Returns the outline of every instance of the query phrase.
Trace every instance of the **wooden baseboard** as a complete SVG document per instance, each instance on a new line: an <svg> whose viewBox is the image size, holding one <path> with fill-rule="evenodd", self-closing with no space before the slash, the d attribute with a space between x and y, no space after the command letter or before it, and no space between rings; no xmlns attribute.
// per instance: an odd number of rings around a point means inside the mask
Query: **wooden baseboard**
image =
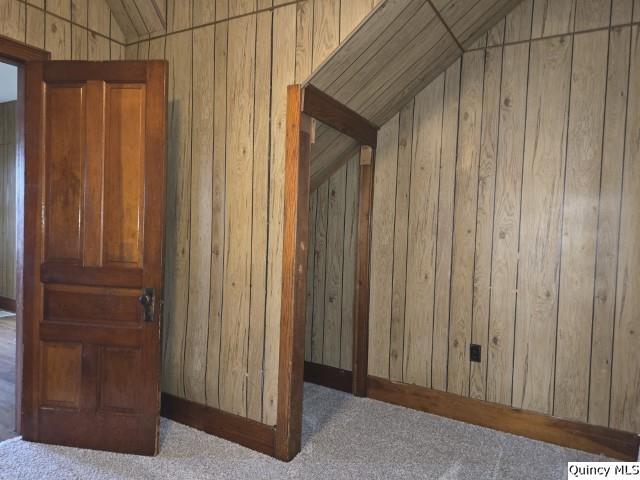
<svg viewBox="0 0 640 480"><path fill-rule="evenodd" d="M352 372L345 370L333 367L310 362L304 362L304 381L349 393L352 393Z"/></svg>
<svg viewBox="0 0 640 480"><path fill-rule="evenodd" d="M465 397L417 386L393 382L385 379L369 376L367 380L367 393L370 398L489 428L588 452L628 461L637 461L640 437L636 434L559 418Z"/></svg>
<svg viewBox="0 0 640 480"><path fill-rule="evenodd" d="M200 404L168 394L162 392L161 415L177 422L233 442L271 456L275 456L275 428L244 417L224 412L218 409Z"/></svg>
<svg viewBox="0 0 640 480"><path fill-rule="evenodd" d="M16 300L15 300L5 297L0 296L0 309L15 313L16 311Z"/></svg>

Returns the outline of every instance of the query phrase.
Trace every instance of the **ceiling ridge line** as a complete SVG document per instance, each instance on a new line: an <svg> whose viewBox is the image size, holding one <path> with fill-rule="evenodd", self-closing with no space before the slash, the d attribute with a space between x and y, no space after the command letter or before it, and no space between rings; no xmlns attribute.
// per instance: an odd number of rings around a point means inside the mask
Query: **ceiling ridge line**
<svg viewBox="0 0 640 480"><path fill-rule="evenodd" d="M458 47L462 52L466 51L458 39L454 34L450 27L444 20L441 14L437 8L433 4L432 0L426 0L434 11L436 15L445 28L451 36Z"/></svg>

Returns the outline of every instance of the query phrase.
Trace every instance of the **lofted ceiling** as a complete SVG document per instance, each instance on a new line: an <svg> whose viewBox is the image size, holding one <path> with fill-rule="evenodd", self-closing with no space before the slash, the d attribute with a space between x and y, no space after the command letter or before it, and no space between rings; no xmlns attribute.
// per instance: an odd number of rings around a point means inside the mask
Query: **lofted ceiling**
<svg viewBox="0 0 640 480"><path fill-rule="evenodd" d="M157 34L163 33L166 29L166 4L165 0L106 0L118 24L121 28L127 42L131 42Z"/></svg>
<svg viewBox="0 0 640 480"><path fill-rule="evenodd" d="M376 126L381 126L400 110L403 106L449 66L468 48L518 4L522 0L386 0L377 6L328 59L316 69L305 83L316 87L356 112ZM311 166L312 188L320 184L357 151L358 143L323 125L317 127Z"/></svg>

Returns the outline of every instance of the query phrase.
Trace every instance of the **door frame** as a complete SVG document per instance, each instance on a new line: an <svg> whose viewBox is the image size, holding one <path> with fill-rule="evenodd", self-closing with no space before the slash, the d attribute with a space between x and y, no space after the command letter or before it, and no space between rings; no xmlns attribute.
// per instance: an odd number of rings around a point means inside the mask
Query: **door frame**
<svg viewBox="0 0 640 480"><path fill-rule="evenodd" d="M330 381L343 386L357 396L366 396L366 383L368 367L368 342L370 242L374 163L378 127L330 96L313 86L289 85L287 93L284 206L283 255L277 420L275 444L276 457L289 462L300 451L301 443L305 337L307 262L309 239L309 201L311 186L311 146L314 135L314 119L356 140L360 145L359 197L357 226L355 292L353 338L353 362L350 386L343 370L315 365L326 376L333 377ZM344 165L349 158L342 158L333 164L327 175Z"/></svg>
<svg viewBox="0 0 640 480"><path fill-rule="evenodd" d="M22 392L23 340L23 298L24 238L24 210L25 160L25 131L27 127L24 116L25 108L25 82L24 65L30 61L45 61L50 60L51 54L46 51L0 35L0 61L13 65L18 68L16 122L16 278L16 371L15 394L15 416L16 432L21 434Z"/></svg>

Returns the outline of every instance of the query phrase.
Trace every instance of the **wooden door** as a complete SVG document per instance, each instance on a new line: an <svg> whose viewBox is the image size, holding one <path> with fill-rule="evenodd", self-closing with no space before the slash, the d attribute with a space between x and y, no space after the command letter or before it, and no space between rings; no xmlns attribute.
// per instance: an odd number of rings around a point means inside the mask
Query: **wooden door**
<svg viewBox="0 0 640 480"><path fill-rule="evenodd" d="M158 452L160 356L160 323L162 302L165 150L166 70L165 62L55 62L30 62L26 68L25 123L24 325L22 435L27 440L104 450L152 455Z"/></svg>

